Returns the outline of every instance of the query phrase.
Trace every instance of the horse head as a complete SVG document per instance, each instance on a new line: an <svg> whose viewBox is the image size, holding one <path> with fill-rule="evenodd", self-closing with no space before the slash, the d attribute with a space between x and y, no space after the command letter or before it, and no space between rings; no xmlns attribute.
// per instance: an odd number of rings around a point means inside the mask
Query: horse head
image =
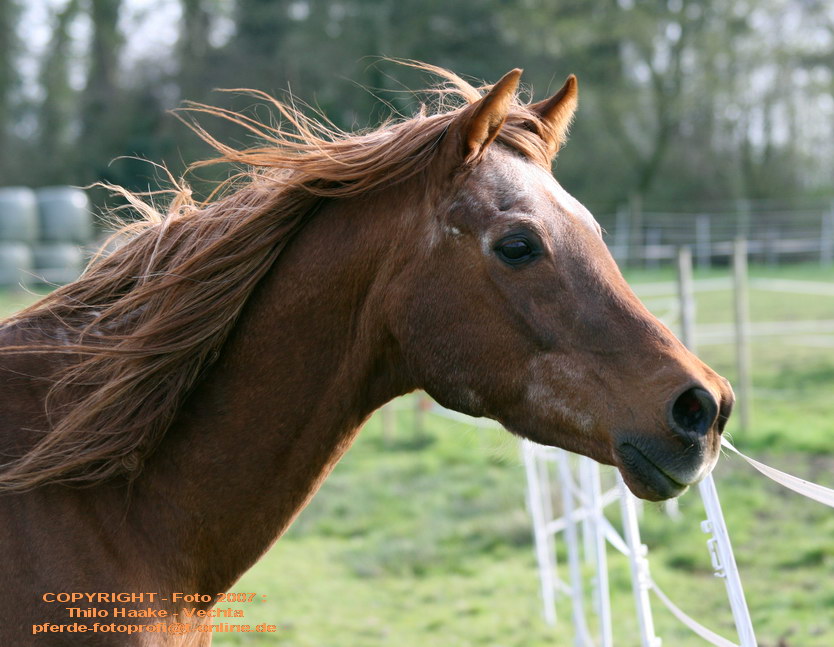
<svg viewBox="0 0 834 647"><path fill-rule="evenodd" d="M562 188L550 172L550 159L560 148L577 105L577 82L573 75L551 99L523 107L515 99L520 70L505 75L487 94L456 113L441 141L436 172L426 193L433 197L414 223L421 245L411 246L398 273L388 307L389 323L414 382L445 406L475 416L491 417L519 436L586 455L600 462L617 466L632 491L642 498L658 500L676 496L708 474L717 460L722 432L735 398L729 384L683 346L667 328L645 308L626 283L604 242L600 227L586 208Z"/></svg>

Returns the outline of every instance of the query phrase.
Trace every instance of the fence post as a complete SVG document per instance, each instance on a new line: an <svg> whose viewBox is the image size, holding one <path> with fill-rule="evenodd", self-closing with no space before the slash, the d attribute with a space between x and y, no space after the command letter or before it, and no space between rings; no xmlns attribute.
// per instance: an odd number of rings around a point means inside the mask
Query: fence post
<svg viewBox="0 0 834 647"><path fill-rule="evenodd" d="M641 254L644 250L642 200L640 194L631 194L629 204L630 217L629 246L630 248L628 256L630 260L633 264L637 264L641 259Z"/></svg>
<svg viewBox="0 0 834 647"><path fill-rule="evenodd" d="M522 456L524 462L527 479L527 499L528 507L533 523L533 531L536 557L539 569L544 618L546 623L551 626L556 624L555 593L556 589L555 558L555 551L551 546L548 538L547 523L549 518L544 507L545 501L541 487L540 475L538 470L534 447L531 441L523 440L521 444Z"/></svg>
<svg viewBox="0 0 834 647"><path fill-rule="evenodd" d="M588 498L587 505L590 511L590 518L594 542L594 561L596 568L596 608L599 619L600 633L600 647L613 647L613 635L610 600L607 557L606 552L607 542L604 529L604 514L601 489L599 463L583 456L579 461L588 463L587 469L590 480L590 489L586 491Z"/></svg>
<svg viewBox="0 0 834 647"><path fill-rule="evenodd" d="M696 352L695 337L696 307L695 303L692 261L692 252L689 246L678 247L677 262L678 292L680 312L680 338L683 344L694 353ZM680 518L679 504L676 498L665 502L664 507L668 516L674 519Z"/></svg>
<svg viewBox="0 0 834 647"><path fill-rule="evenodd" d="M696 228L696 250L697 264L699 268L708 268L711 264L711 225L709 214L699 214L696 218L695 224Z"/></svg>
<svg viewBox="0 0 834 647"><path fill-rule="evenodd" d="M639 527L635 502L638 500L630 493L618 470L617 480L620 491L621 513L625 540L629 549L629 558L631 569L632 585L635 596L635 601L640 631L642 647L661 647L661 639L656 636L649 597L649 590L651 586L651 579L649 571L649 563L647 557L648 549L640 539Z"/></svg>
<svg viewBox="0 0 834 647"><path fill-rule="evenodd" d="M593 563L595 553L594 536L592 529L592 520L590 516L586 516L581 520L580 524L583 549L583 555L586 566ZM590 470L590 461L580 459L577 465L577 474L579 487L581 491L586 493L591 492L593 475Z"/></svg>
<svg viewBox="0 0 834 647"><path fill-rule="evenodd" d="M580 551L575 518L575 504L570 466L566 452L561 451L557 453L557 468L561 483L562 511L565 521L564 535L567 547L567 557L569 569L573 616L575 645L579 647L586 647L592 643L584 612L582 578L580 558Z"/></svg>
<svg viewBox="0 0 834 647"><path fill-rule="evenodd" d="M678 249L677 263L678 267L678 293L680 305L681 339L684 345L694 353L696 352L695 331L696 312L695 305L691 247L683 246Z"/></svg>
<svg viewBox="0 0 834 647"><path fill-rule="evenodd" d="M613 250L613 255L619 265L623 267L628 264L629 258L630 224L630 209L624 205L620 205L617 210L616 215L615 228L616 226Z"/></svg>
<svg viewBox="0 0 834 647"><path fill-rule="evenodd" d="M740 640L740 647L756 647L757 643L732 547L712 474L708 474L698 485L700 494L704 504L707 520L702 523L702 531L713 535L706 543L711 553L716 576L724 579L732 614Z"/></svg>
<svg viewBox="0 0 834 647"><path fill-rule="evenodd" d="M829 210L823 213L821 219L820 254L820 261L822 265L827 266L831 265L834 260L834 201Z"/></svg>
<svg viewBox="0 0 834 647"><path fill-rule="evenodd" d="M746 240L739 238L734 241L733 256L733 268L736 360L738 377L738 408L740 419L740 427L744 432L749 429L750 419L752 388L751 383L751 364L749 344L749 308L747 284L747 245Z"/></svg>
<svg viewBox="0 0 834 647"><path fill-rule="evenodd" d="M750 231L751 209L751 205L749 199L743 198L736 201L736 207L737 211L736 218L736 237L748 239Z"/></svg>
<svg viewBox="0 0 834 647"><path fill-rule="evenodd" d="M660 257L659 250L662 240L662 233L661 229L654 227L646 231L646 239L643 248L643 254L645 261L645 267L648 269L658 269L660 262Z"/></svg>

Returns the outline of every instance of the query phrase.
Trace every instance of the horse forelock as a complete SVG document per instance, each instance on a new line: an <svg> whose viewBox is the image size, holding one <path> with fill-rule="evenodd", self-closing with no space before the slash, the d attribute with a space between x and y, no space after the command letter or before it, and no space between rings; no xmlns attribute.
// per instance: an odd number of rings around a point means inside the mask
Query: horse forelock
<svg viewBox="0 0 834 647"><path fill-rule="evenodd" d="M118 248L95 258L79 279L60 288L5 322L42 331L34 343L0 346L0 354L56 354L55 373L46 402L52 425L26 454L0 467L0 490L26 490L51 481L86 486L120 475L135 475L163 437L190 391L217 357L254 288L323 200L353 198L398 185L428 171L454 119L487 88L475 88L450 72L430 66L418 66L445 79L447 86L430 91L438 98L436 112L388 122L376 130L358 134L347 133L258 91L251 92L271 105L287 125L267 125L242 114L199 104L189 104L190 113L213 115L233 122L256 134L264 144L239 150L218 141L193 120L187 123L220 154L193 167L223 162L244 166L236 179L203 204L195 201L185 181L173 181L172 198L164 214L139 195L111 186L141 218L117 229ZM550 166L550 153L540 136L539 117L516 97L498 140L540 166Z"/></svg>

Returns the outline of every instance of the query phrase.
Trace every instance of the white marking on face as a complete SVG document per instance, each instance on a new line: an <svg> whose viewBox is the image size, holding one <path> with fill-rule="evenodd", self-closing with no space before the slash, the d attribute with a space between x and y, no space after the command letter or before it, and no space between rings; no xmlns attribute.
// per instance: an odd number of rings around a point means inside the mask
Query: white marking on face
<svg viewBox="0 0 834 647"><path fill-rule="evenodd" d="M526 391L526 400L546 417L554 412L560 417L568 421L581 431L588 432L592 430L594 422L593 417L588 413L579 409L566 399L557 395L552 386L554 380L559 380L566 388L572 382L579 382L582 378L581 373L559 363L553 358L539 356L532 359L529 364L529 380Z"/></svg>
<svg viewBox="0 0 834 647"><path fill-rule="evenodd" d="M515 156L508 156L512 170L512 174L521 186L523 192L528 187L541 190L548 194L554 203L559 206L561 210L577 219L597 234L601 234L600 228L593 216L585 206L563 188L551 174L535 164Z"/></svg>
<svg viewBox="0 0 834 647"><path fill-rule="evenodd" d="M430 219L428 228L426 242L427 249L432 249L445 238L449 237L456 238L462 235L461 230L457 227L439 219ZM471 209L475 208L475 203L471 196L464 196L450 206L450 210L463 209Z"/></svg>

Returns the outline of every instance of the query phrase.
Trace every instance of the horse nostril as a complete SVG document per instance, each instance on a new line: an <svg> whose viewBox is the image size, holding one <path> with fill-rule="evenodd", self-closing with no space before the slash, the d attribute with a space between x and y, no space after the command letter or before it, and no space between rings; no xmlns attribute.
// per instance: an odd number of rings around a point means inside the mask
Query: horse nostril
<svg viewBox="0 0 834 647"><path fill-rule="evenodd" d="M699 388L690 388L682 393L673 404L671 414L673 426L683 432L704 435L708 432L715 420L718 413L718 407L713 397L706 390Z"/></svg>

